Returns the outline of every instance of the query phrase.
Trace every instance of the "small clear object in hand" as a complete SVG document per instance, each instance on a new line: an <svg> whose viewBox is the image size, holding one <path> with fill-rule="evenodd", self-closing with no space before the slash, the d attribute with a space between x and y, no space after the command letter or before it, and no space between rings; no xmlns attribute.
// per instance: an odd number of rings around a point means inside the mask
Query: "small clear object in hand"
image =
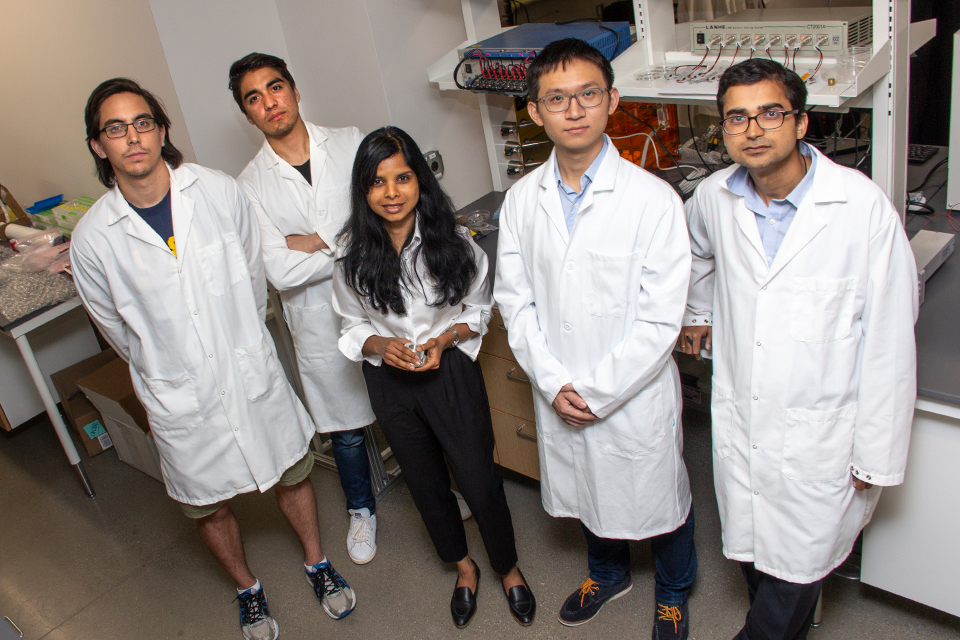
<svg viewBox="0 0 960 640"><path fill-rule="evenodd" d="M404 345L405 347L414 352L418 359L417 367L423 366L426 361L427 357L427 353L424 351L417 351L416 348L417 345L413 342L409 342Z"/></svg>

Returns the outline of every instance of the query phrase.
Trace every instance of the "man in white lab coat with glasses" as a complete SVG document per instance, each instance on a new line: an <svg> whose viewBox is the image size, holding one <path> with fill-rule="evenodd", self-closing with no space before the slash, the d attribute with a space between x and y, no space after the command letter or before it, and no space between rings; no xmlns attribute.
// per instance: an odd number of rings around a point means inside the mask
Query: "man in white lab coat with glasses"
<svg viewBox="0 0 960 640"><path fill-rule="evenodd" d="M201 538L237 585L242 636L249 639L271 640L279 636L278 625L271 616L259 580L250 572L230 500L238 494L275 488L278 505L302 543L307 578L329 616L342 618L354 608L356 597L321 551L315 498L309 475L314 463L309 446L315 426L285 378L265 323L266 289L256 216L234 179L222 173L184 162L168 136L170 122L158 99L131 79L117 78L100 84L89 97L85 113L88 142L101 182L110 189L77 225L70 250L74 279L85 307L119 355L129 363L133 386L146 411L159 454L166 491L197 524Z"/></svg>
<svg viewBox="0 0 960 640"><path fill-rule="evenodd" d="M799 76L774 61L754 59L732 66L721 76L718 97L726 150L738 164L707 178L686 205L694 268L679 346L690 355L713 347L712 427L715 487L720 510L724 555L740 562L752 605L737 639L805 639L824 577L847 558L860 530L869 521L882 487L903 482L916 392L914 324L918 312L916 265L897 211L876 184L857 171L836 164L802 141L807 129L806 88Z"/></svg>
<svg viewBox="0 0 960 640"><path fill-rule="evenodd" d="M687 596L697 573L692 499L682 449L679 376L671 354L680 329L689 277L690 252L680 200L669 185L623 158L603 131L619 100L610 62L583 40L565 39L546 46L528 68L528 111L556 145L546 163L519 181L506 195L500 220L495 298L508 329L510 346L533 387L543 506L552 516L578 518L586 539L589 576L567 599L557 617L567 627L587 623L607 604L631 591L629 540L650 540L656 568L654 640L685 639L689 633Z"/></svg>

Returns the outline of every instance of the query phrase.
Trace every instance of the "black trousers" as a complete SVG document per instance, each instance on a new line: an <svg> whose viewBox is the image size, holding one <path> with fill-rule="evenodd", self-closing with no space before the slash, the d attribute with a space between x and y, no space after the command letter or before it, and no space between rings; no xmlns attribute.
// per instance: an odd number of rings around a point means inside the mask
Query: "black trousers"
<svg viewBox="0 0 960 640"><path fill-rule="evenodd" d="M517 564L517 556L513 526L503 487L503 481L493 462L494 440L487 396L479 365L456 347L443 352L438 370L423 372L404 371L385 364L378 367L364 361L363 371L373 410L402 471L408 487L440 558L446 562L456 562L468 555L464 528L456 498L451 491L448 464L460 492L474 514L492 567L497 573L506 574Z"/></svg>
<svg viewBox="0 0 960 640"><path fill-rule="evenodd" d="M804 640L814 619L816 604L820 594L822 581L806 584L792 583L758 571L753 563L740 562L740 566L747 583L751 607L746 617L744 626L734 640Z"/></svg>

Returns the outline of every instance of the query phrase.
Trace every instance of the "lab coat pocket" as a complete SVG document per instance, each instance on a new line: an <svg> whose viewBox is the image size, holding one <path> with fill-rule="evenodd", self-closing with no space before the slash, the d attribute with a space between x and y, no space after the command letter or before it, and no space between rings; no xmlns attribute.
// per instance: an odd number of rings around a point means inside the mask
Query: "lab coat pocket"
<svg viewBox="0 0 960 640"><path fill-rule="evenodd" d="M170 379L141 377L147 392L140 400L147 412L151 428L159 432L182 431L192 429L200 425L204 420L192 379L186 371L178 377Z"/></svg>
<svg viewBox="0 0 960 640"><path fill-rule="evenodd" d="M329 304L323 304L318 306L306 307L287 306L286 310L297 355L300 359L326 359L339 354L338 345L338 340L340 336L340 324L339 320Z"/></svg>
<svg viewBox="0 0 960 640"><path fill-rule="evenodd" d="M605 317L624 317L629 303L636 299L630 289L631 283L636 281L633 277L634 273L639 273L642 266L642 252L626 254L604 254L587 249L582 282L582 298L584 307L590 315Z"/></svg>
<svg viewBox="0 0 960 640"><path fill-rule="evenodd" d="M850 463L852 456L857 409L857 404L853 403L839 409L828 411L816 411L796 408L786 409L782 458L782 473L792 480L815 482L827 482L839 480L849 473Z"/></svg>
<svg viewBox="0 0 960 640"><path fill-rule="evenodd" d="M796 341L814 343L824 343L844 338L850 334L853 320L858 281L857 277L842 279L814 278L793 278L793 305L790 330L791 335Z"/></svg>
<svg viewBox="0 0 960 640"><path fill-rule="evenodd" d="M719 385L712 383L711 415L713 448L720 460L730 455L735 407L735 395L733 391Z"/></svg>
<svg viewBox="0 0 960 640"><path fill-rule="evenodd" d="M666 431L666 421L671 417L663 412L662 387L659 383L652 387L644 390L630 402L639 404L635 412L618 412L594 426L585 427L603 450L616 455L632 457L643 455L656 450L663 439ZM632 416L641 416L636 421Z"/></svg>
<svg viewBox="0 0 960 640"><path fill-rule="evenodd" d="M201 247L196 250L209 292L215 296L221 296L227 293L232 285L250 277L246 258L237 233L231 232L222 236L222 241Z"/></svg>
<svg viewBox="0 0 960 640"><path fill-rule="evenodd" d="M261 344L247 347L235 348L239 368L247 399L251 402L257 402L266 396L275 389L285 384L286 380L270 345L264 340Z"/></svg>

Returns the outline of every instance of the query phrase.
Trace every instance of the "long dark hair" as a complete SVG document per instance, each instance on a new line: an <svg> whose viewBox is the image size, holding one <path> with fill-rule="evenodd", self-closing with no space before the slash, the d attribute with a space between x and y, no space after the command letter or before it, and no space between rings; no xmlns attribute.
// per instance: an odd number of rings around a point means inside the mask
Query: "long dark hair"
<svg viewBox="0 0 960 640"><path fill-rule="evenodd" d="M158 127L163 127L165 132L161 155L163 160L174 168L178 168L183 162L183 154L170 142L170 120L163 108L161 101L153 94L142 87L134 80L127 78L113 78L102 83L91 93L85 108L85 122L88 148L95 161L99 180L108 188L112 187L116 180L115 173L108 159L99 157L90 146L90 141L100 138L100 107L111 96L122 93L130 93L140 96L145 100Z"/></svg>
<svg viewBox="0 0 960 640"><path fill-rule="evenodd" d="M401 291L401 280L408 283L417 282L431 306L459 305L478 275L470 241L457 231L454 205L426 163L418 146L406 132L396 127L385 127L368 134L359 146L353 167L351 193L351 216L337 238L345 245L340 261L347 284L379 312L405 315L406 311ZM416 213L421 242L410 264L417 265L422 260L430 279L435 298L431 300L416 272L406 273L400 258L381 219L368 205L367 196L374 183L380 163L399 153L418 179L419 197ZM413 235L405 239L405 248Z"/></svg>

